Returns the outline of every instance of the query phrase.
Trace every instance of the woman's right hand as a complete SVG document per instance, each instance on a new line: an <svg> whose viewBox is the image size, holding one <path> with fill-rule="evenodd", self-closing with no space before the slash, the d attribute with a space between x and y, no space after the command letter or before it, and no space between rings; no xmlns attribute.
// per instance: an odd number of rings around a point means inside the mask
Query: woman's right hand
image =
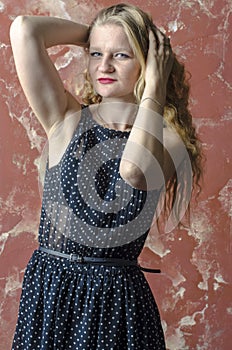
<svg viewBox="0 0 232 350"><path fill-rule="evenodd" d="M80 109L79 103L66 91L59 75L53 63L49 57L46 48L56 45L69 44L85 46L88 40L88 27L74 22L53 17L35 16L18 16L11 25L10 36L17 73L22 87L29 103L31 107L47 133L48 133L55 124L61 122L68 115Z"/></svg>

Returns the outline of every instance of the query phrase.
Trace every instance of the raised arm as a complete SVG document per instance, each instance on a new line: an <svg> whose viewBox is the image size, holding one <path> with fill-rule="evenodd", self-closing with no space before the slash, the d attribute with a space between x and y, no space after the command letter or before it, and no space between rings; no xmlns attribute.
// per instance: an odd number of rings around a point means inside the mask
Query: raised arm
<svg viewBox="0 0 232 350"><path fill-rule="evenodd" d="M45 130L48 134L52 126L61 121L72 112L80 109L80 105L65 89L58 73L47 52L47 48L57 45L62 45L71 44L81 46L85 46L88 39L88 27L71 21L53 17L33 16L19 16L13 22L10 29L10 35L12 47L17 73L22 87L29 103Z"/></svg>
<svg viewBox="0 0 232 350"><path fill-rule="evenodd" d="M177 133L172 130L163 127L163 113L166 100L166 95L167 83L173 64L173 54L168 39L157 29L156 33L159 41L159 47L157 48L156 41L154 34L150 31L149 38L149 50L146 64L145 83L146 83L140 106L121 160L120 167L120 173L123 179L137 189L149 190L159 188L171 178L179 164L182 162L186 154L184 145Z"/></svg>

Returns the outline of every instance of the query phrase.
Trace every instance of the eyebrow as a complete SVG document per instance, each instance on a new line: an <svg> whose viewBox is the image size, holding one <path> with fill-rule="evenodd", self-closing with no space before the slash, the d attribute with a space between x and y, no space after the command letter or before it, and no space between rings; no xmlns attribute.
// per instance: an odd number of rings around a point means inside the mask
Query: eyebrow
<svg viewBox="0 0 232 350"><path fill-rule="evenodd" d="M132 53L132 49L130 48L121 47L113 49L113 51L117 52L120 51L131 51ZM92 46L90 46L89 49L97 51L101 51L101 48ZM110 48L107 48L107 50L110 50Z"/></svg>

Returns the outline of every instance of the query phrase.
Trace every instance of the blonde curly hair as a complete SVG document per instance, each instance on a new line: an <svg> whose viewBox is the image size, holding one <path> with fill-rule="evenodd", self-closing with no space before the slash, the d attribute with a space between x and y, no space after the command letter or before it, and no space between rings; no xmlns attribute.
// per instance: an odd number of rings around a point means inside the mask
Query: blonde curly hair
<svg viewBox="0 0 232 350"><path fill-rule="evenodd" d="M190 160L192 169L193 189L201 190L200 181L202 173L202 157L201 144L197 138L195 128L192 122L192 116L188 107L190 87L184 65L177 58L174 53L174 61L167 85L167 91L166 102L164 110L164 118L167 124L174 128L181 138L187 150ZM149 44L149 30L152 30L156 38L155 26L150 15L149 15L136 6L125 4L117 4L101 10L90 26L89 35L94 27L106 24L115 24L123 27L133 51L140 63L141 68L140 75L134 88L134 95L138 104L140 103L145 85L145 75L146 61ZM183 179L181 183L175 172L166 185L165 210L166 215L169 215L175 204L176 214L178 211L185 193L184 162L182 163L183 169L179 169L182 173ZM86 70L85 77L85 81L82 93L82 100L87 105L101 102L102 97L94 91L88 72Z"/></svg>

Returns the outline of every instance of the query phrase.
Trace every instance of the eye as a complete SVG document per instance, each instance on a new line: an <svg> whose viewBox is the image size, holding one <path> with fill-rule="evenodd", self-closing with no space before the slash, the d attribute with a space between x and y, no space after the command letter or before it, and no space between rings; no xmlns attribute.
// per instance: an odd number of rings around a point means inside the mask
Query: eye
<svg viewBox="0 0 232 350"><path fill-rule="evenodd" d="M114 57L121 59L125 59L129 58L129 55L121 52L117 52L119 53L115 53Z"/></svg>
<svg viewBox="0 0 232 350"><path fill-rule="evenodd" d="M90 52L90 56L96 58L101 57L101 53L96 51L92 51L94 52Z"/></svg>

